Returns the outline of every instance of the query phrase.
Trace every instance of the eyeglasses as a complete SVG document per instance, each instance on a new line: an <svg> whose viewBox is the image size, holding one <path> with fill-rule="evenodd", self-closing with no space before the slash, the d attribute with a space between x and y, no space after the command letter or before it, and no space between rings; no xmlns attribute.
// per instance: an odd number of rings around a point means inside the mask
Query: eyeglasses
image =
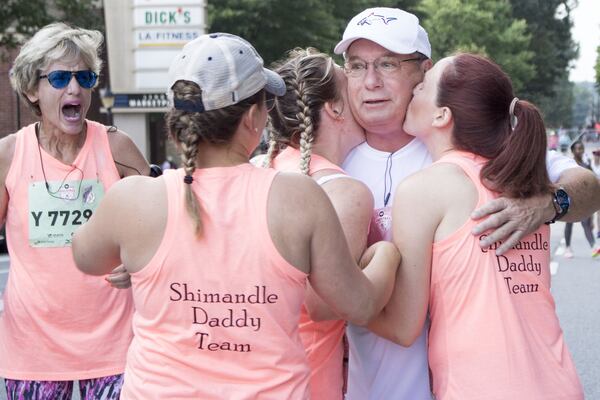
<svg viewBox="0 0 600 400"><path fill-rule="evenodd" d="M98 76L96 73L90 70L71 71L61 70L57 70L51 72L46 75L41 75L38 79L47 78L51 86L56 89L61 89L66 88L74 75L78 83L82 88L89 89L93 87L96 83Z"/></svg>
<svg viewBox="0 0 600 400"><path fill-rule="evenodd" d="M344 70L349 77L356 78L361 78L366 74L369 64L373 65L374 69L383 76L392 76L400 71L404 62L421 61L423 58L418 57L407 59L399 59L394 57L384 56L372 62L367 62L360 59L353 59L344 63Z"/></svg>
<svg viewBox="0 0 600 400"><path fill-rule="evenodd" d="M275 101L276 97L272 94L268 92L266 92L265 104L267 111L268 112L269 112L273 109L275 105Z"/></svg>

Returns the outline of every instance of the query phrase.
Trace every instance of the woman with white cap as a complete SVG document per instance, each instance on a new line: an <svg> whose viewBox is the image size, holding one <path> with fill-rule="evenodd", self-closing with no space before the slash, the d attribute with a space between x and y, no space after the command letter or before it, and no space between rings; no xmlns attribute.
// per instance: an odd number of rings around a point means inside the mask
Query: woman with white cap
<svg viewBox="0 0 600 400"><path fill-rule="evenodd" d="M399 256L395 247L381 242L369 250L368 280L353 260L334 210L324 192L309 177L253 167L247 160L259 142L272 96L285 94L285 86L279 75L263 68L262 60L251 45L237 36L222 33L205 35L187 44L170 68L174 108L167 114L167 128L182 152L182 168L169 171L159 179L127 179L109 192L93 218L74 235L74 257L81 271L102 275L109 265L123 263L131 275L136 311L134 318L134 338L128 354L122 399L156 398L249 399L257 398L308 399L308 371L304 351L298 336L298 320L308 278L315 291L342 317L363 325L383 307L391 292ZM120 221L122 228L115 232L114 222Z"/></svg>

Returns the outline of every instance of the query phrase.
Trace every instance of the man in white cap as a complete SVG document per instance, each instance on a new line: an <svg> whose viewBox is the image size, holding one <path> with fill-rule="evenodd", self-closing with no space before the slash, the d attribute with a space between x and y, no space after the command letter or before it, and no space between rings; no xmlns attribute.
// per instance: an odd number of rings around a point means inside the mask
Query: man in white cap
<svg viewBox="0 0 600 400"><path fill-rule="evenodd" d="M391 240L391 209L395 188L403 178L431 164L431 159L423 143L403 131L402 127L414 86L423 80L425 72L432 66L430 45L426 31L421 27L416 16L398 9L386 8L370 8L356 15L348 24L342 39L335 48L335 53L344 55L344 68L347 75L350 107L355 118L366 131L366 141L351 152L343 166L348 173L367 184L373 193L375 204L369 242L384 239ZM369 327L373 332L350 324L347 330L350 348L347 400L414 400L431 399L427 359L426 327L408 348L392 342L397 338L377 336L379 324L402 324L404 316L394 312L396 298L393 294L384 313ZM518 240L545 222L553 222L557 219L576 220L600 208L600 186L593 176L567 159L553 154L548 156L548 169L551 180L560 186L556 194L521 200L501 198L487 204L473 214L474 219L492 215L478 225L476 234L492 229L482 246L488 246L502 239L503 243L496 252L501 254L516 244Z"/></svg>

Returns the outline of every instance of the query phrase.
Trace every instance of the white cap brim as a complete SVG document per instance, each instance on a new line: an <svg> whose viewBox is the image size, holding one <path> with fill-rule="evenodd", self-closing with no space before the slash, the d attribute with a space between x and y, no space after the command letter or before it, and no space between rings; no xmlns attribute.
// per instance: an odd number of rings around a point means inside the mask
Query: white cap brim
<svg viewBox="0 0 600 400"><path fill-rule="evenodd" d="M399 43L395 43L391 40L386 40L379 37L373 37L370 35L361 35L348 38L341 41L335 46L334 51L335 54L342 54L347 51L347 50L353 42L360 39L364 39L369 40L381 46L394 53L401 54L411 54L419 50L414 47L409 48Z"/></svg>
<svg viewBox="0 0 600 400"><path fill-rule="evenodd" d="M286 88L285 83L281 76L275 72L265 68L263 68L267 82L266 83L264 89L270 93L276 96L283 96L286 92Z"/></svg>

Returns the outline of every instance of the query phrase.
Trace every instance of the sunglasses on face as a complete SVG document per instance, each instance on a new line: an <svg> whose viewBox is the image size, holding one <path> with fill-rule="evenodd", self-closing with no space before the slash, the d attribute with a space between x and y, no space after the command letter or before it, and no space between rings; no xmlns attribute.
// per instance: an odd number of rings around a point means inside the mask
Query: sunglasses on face
<svg viewBox="0 0 600 400"><path fill-rule="evenodd" d="M57 70L51 72L46 75L41 75L38 79L47 78L51 86L56 89L61 89L66 88L74 75L80 87L87 89L91 89L96 83L98 76L96 73L90 70L71 71L61 70Z"/></svg>

